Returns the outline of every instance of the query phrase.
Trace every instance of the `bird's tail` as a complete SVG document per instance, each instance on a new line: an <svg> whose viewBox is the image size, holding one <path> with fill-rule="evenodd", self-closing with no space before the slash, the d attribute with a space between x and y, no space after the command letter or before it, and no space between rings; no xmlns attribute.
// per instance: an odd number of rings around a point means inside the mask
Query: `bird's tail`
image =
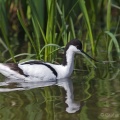
<svg viewBox="0 0 120 120"><path fill-rule="evenodd" d="M4 76L8 78L17 79L17 78L20 79L18 78L24 79L24 76L23 76L19 74L15 71L11 69L10 68L7 64L6 62L6 64L2 63L0 63L0 73L4 75Z"/></svg>

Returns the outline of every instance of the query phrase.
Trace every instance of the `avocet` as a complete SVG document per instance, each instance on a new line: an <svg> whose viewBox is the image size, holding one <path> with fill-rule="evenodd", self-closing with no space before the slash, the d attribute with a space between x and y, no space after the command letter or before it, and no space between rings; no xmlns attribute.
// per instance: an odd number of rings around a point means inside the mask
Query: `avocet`
<svg viewBox="0 0 120 120"><path fill-rule="evenodd" d="M45 81L52 80L60 79L70 77L71 73L72 74L74 67L74 59L75 53L84 54L94 60L93 58L92 58L82 50L82 44L78 39L74 39L69 42L68 43L65 48L64 51L63 61L61 65L52 64L47 62L43 62L36 60L32 60L20 63L0 63L0 73L1 73L5 76L9 78L16 79L22 79L30 81L39 80Z"/></svg>

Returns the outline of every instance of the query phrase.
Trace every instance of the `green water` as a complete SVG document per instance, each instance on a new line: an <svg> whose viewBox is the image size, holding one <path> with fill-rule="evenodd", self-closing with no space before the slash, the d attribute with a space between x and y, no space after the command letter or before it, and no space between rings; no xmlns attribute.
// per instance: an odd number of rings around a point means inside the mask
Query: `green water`
<svg viewBox="0 0 120 120"><path fill-rule="evenodd" d="M79 70L80 71L75 71L71 78L72 79L62 79L57 81L49 82L35 82L27 83L23 81L19 81L7 80L1 75L0 76L0 112L0 120L120 120L120 76L119 63L117 63L113 64L113 68L110 64L106 63L107 64L99 64L98 63L97 68L88 68L84 67Z"/></svg>

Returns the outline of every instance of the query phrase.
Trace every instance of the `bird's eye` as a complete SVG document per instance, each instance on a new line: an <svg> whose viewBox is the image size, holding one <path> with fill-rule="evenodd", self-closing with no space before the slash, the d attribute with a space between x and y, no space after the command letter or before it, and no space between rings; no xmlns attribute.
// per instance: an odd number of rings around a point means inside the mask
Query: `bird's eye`
<svg viewBox="0 0 120 120"><path fill-rule="evenodd" d="M79 50L81 50L81 47L78 45L76 45L76 48Z"/></svg>
<svg viewBox="0 0 120 120"><path fill-rule="evenodd" d="M77 45L76 44L76 48L79 49L79 46Z"/></svg>

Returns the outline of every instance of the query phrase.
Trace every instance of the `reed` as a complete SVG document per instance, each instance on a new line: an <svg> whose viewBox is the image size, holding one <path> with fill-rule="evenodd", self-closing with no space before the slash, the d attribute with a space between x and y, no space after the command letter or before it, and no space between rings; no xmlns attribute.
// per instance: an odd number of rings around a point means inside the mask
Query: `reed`
<svg viewBox="0 0 120 120"><path fill-rule="evenodd" d="M115 61L120 59L120 44L119 40L120 32L120 20L119 16L120 8L120 3L116 1L108 0L107 1L101 0L56 0L0 0L0 60L7 62L12 61L16 62L16 61L20 56L22 59L21 63L25 60L28 60L32 58L41 59L52 62L55 58L58 50L64 48L68 41L74 38L77 38L81 40L83 44L83 49L90 54L97 58L101 60L110 61L115 60ZM79 62L83 69L87 69L89 72L88 76L86 77L85 88L82 92L84 92L84 97L83 101L87 101L91 97L91 85L96 88L96 92L99 97L103 94L109 97L111 93L110 79L114 79L119 73L120 71L118 68L115 72L111 78L111 72L108 66L102 69L101 64L96 64L92 62L86 57L84 56L85 60L87 60L93 65L91 66L97 66L97 70L92 67L85 61L84 64L81 64L80 60L76 61L78 68ZM46 104L45 109L47 113L46 119L50 119L53 120L55 116L54 109L55 109L54 94L50 87L46 87L42 95L44 98ZM12 48L17 48L16 43L20 46L19 37L24 36L23 39L25 50L18 53L16 53L16 49ZM79 115L80 119L87 119L87 106L83 106L83 107ZM14 21L11 26L10 21L12 16L16 16ZM98 81L98 87L95 86L96 83L91 84L93 79ZM11 16L9 12L11 9L14 11ZM113 49L116 54L117 58L114 58ZM114 87L119 83L115 82ZM111 62L111 66L114 67L114 66ZM98 77L95 77L97 74L98 73ZM22 31L21 35L19 31ZM102 54L104 51L105 55ZM16 12L14 10L17 8ZM9 50L9 55L7 54Z"/></svg>
<svg viewBox="0 0 120 120"><path fill-rule="evenodd" d="M9 41L8 34L8 25L7 16L7 12L5 6L5 1L3 1L1 0L0 3L0 17L1 15L0 23L0 27L2 35L4 39L4 41L1 41L2 45L9 50L9 52L14 62L16 62L14 56L14 50L13 52Z"/></svg>
<svg viewBox="0 0 120 120"><path fill-rule="evenodd" d="M39 0L34 1L32 0L24 1L24 3L20 0L16 2L11 0L9 2L1 0L0 14L1 18L0 27L0 32L2 36L0 40L0 44L4 47L0 50L9 50L10 56L10 60L12 59L15 63L16 56L25 56L26 52L28 52L28 58L32 57L36 57L38 59L42 59L50 61L54 60L55 54L50 54L59 49L58 45L64 47L69 40L74 38L83 39L82 42L84 46L84 50L90 52L93 56L97 56L100 50L104 48L104 51L107 51L106 58L102 59L113 59L110 57L114 46L119 57L119 51L120 47L118 42L119 38L115 35L119 33L119 24L118 24L120 20L115 16L116 18L114 22L113 21L112 15L114 15L112 9L119 10L118 4L114 4L111 0L105 1L97 0L99 1L91 0L88 1L84 0L73 0L69 3L68 1L50 0L49 1ZM15 47L18 36L19 38L18 32L15 33L16 37L15 41L11 41L8 39L12 36L9 35L14 33L9 30L9 28L13 29L8 22L11 16L6 11L12 9L11 6L12 5L17 7L17 12L14 14L18 14L16 19L21 23L12 25L14 26L18 26L20 25L23 29L23 34L25 34L24 38L28 45L28 50L23 53L17 54L12 50L11 46ZM37 55L29 55L33 53L33 52ZM6 3L8 6L8 8L5 7ZM114 30L115 26L117 28ZM12 39L14 39L14 35L13 37Z"/></svg>
<svg viewBox="0 0 120 120"><path fill-rule="evenodd" d="M93 56L95 54L95 50L94 45L95 47L93 37L92 29L90 21L90 17L88 16L88 12L86 7L85 2L84 0L79 0L80 7L83 13L85 21L86 21L87 31L89 35L91 46Z"/></svg>

